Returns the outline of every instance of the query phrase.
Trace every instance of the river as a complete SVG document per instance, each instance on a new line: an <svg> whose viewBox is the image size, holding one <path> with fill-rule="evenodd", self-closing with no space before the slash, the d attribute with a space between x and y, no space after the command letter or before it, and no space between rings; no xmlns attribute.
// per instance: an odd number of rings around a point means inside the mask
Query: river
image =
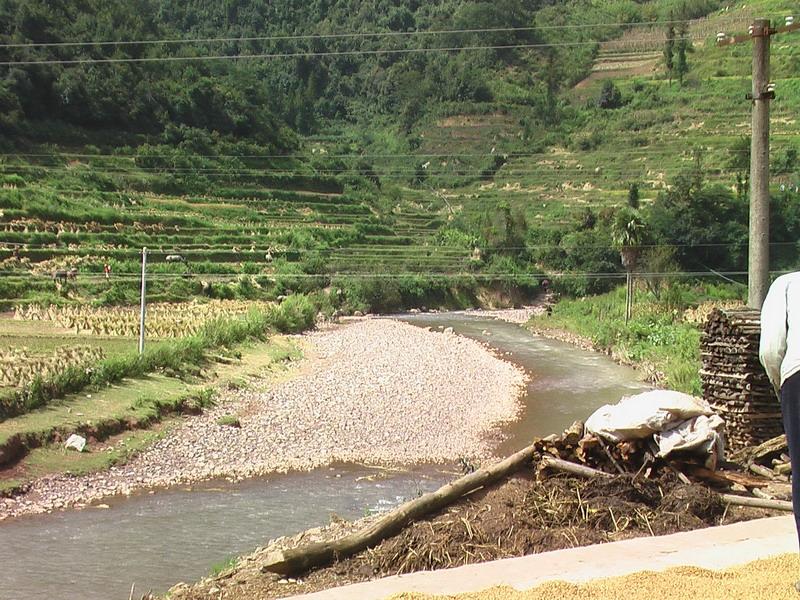
<svg viewBox="0 0 800 600"><path fill-rule="evenodd" d="M232 556L245 553L273 538L328 523L333 514L349 519L394 506L405 499L434 489L456 476L454 465L417 467L396 472L351 465L336 465L311 472L269 476L236 483L218 481L107 500L108 508L72 510L11 520L0 526L0 600L32 600L74 597L84 600L126 599L134 582L138 594L151 590L161 593L177 582L197 580ZM506 428L499 452L504 455L527 445L532 437L557 433L577 419L585 419L597 406L646 389L633 370L616 364L607 357L533 335L517 325L467 314L443 313L402 317L415 325L436 328L454 327L455 332L485 342L527 371L530 377L522 400L524 409L520 419Z"/></svg>

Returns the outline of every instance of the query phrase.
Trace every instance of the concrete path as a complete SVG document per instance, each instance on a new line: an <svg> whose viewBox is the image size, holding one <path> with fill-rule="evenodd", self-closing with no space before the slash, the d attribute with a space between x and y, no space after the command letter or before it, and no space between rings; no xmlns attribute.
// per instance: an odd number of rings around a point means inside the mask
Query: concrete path
<svg viewBox="0 0 800 600"><path fill-rule="evenodd" d="M694 566L714 570L723 569L776 555L799 551L793 516L782 516L657 537L648 537L585 547L556 551L432 572L420 572L351 585L306 595L292 597L307 600L381 600L393 594L412 591L436 594L452 594L478 591L500 585L507 585L519 590L531 589L547 581L562 580L577 583L599 578L620 576L640 571L660 571L677 566Z"/></svg>

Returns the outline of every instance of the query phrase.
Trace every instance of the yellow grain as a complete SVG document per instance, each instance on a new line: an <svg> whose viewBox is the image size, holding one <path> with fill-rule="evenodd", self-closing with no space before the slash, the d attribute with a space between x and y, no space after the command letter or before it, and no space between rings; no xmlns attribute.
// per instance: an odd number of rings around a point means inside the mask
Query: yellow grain
<svg viewBox="0 0 800 600"><path fill-rule="evenodd" d="M634 600L798 600L800 594L794 589L794 584L800 577L800 557L796 554L788 554L756 561L724 571L714 571L692 567L678 567L662 572L638 572L627 576L597 580L583 584L574 584L563 582L549 582L531 590L520 592L508 587L498 587L479 592L448 596L434 596L416 593L405 593L393 596L391 600Z"/></svg>

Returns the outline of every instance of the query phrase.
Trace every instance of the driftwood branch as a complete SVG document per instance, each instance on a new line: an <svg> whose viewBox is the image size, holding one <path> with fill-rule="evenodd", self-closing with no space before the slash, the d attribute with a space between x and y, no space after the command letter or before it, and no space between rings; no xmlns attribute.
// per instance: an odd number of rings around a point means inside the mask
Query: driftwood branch
<svg viewBox="0 0 800 600"><path fill-rule="evenodd" d="M578 464L555 457L545 456L540 463L543 468L548 468L587 478L609 478L614 477L614 475L583 465Z"/></svg>
<svg viewBox="0 0 800 600"><path fill-rule="evenodd" d="M730 494L720 494L723 501L729 504L733 505L758 508L787 511L792 511L792 503L788 501L776 500L771 500L759 498L755 498Z"/></svg>
<svg viewBox="0 0 800 600"><path fill-rule="evenodd" d="M450 504L467 494L492 483L516 471L532 459L536 450L535 446L531 445L500 462L479 470L446 485L435 491L405 503L395 510L361 530L335 541L315 543L299 548L270 552L261 568L262 572L271 572L283 575L302 574L312 568L328 564L338 559L342 559L375 545L398 532L410 522Z"/></svg>

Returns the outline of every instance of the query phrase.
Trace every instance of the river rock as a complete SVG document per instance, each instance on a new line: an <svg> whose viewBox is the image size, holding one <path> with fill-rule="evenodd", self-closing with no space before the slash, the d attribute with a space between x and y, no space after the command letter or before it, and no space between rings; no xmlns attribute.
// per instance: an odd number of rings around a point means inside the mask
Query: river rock
<svg viewBox="0 0 800 600"><path fill-rule="evenodd" d="M75 434L70 435L65 444L65 449L71 449L75 450L79 452L83 452L86 446L87 441L85 437Z"/></svg>

